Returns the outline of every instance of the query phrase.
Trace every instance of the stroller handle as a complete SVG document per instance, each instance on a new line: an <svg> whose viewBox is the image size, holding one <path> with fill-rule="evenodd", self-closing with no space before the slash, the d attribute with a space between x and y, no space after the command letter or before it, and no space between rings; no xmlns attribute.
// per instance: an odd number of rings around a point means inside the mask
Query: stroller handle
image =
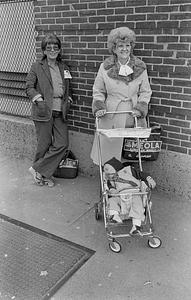
<svg viewBox="0 0 191 300"><path fill-rule="evenodd" d="M111 110L109 113L109 111L104 114L122 114L129 113L133 113L133 111L115 111L111 112Z"/></svg>
<svg viewBox="0 0 191 300"><path fill-rule="evenodd" d="M104 116L105 115L118 114L127 114L128 113L133 114L133 111L129 110L131 111L109 111L105 112ZM135 122L135 127L138 127L137 122L137 116L134 116ZM98 127L98 124L100 117L96 116L96 122L97 126L95 127Z"/></svg>

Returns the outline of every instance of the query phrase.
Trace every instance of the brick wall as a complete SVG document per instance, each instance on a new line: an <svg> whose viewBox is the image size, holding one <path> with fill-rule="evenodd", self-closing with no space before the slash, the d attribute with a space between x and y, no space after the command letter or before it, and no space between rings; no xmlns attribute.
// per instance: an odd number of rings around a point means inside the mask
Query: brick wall
<svg viewBox="0 0 191 300"><path fill-rule="evenodd" d="M96 73L100 64L108 55L106 46L107 36L110 30L117 27L126 25L135 31L137 39L135 54L147 64L150 81L153 92L150 108L150 120L159 122L163 128L163 148L173 151L191 155L191 82L190 78L191 62L191 0L89 0L40 0L34 2L35 8L36 29L38 33L36 44L37 53L40 58L40 44L45 32L54 31L61 39L64 51L63 55L72 72L73 79L74 103L70 113L70 130L93 134L94 130L94 119L91 112L92 92L92 87Z"/></svg>

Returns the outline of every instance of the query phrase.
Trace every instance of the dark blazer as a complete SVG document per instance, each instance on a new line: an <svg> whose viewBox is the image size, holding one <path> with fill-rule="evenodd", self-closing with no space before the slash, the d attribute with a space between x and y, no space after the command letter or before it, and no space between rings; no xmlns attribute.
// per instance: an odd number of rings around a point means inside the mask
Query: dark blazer
<svg viewBox="0 0 191 300"><path fill-rule="evenodd" d="M46 121L50 120L52 113L53 89L52 79L46 57L45 59L36 62L32 64L31 69L28 74L26 78L26 92L30 100L32 101L34 97L40 94L44 100L43 102L32 102L32 109L31 116L33 120L40 121ZM69 96L71 96L71 93L69 79L65 78L64 70L69 70L63 61L59 62L58 61L58 65L62 79L63 83L62 111L62 115L64 120L66 120L68 110L70 105Z"/></svg>

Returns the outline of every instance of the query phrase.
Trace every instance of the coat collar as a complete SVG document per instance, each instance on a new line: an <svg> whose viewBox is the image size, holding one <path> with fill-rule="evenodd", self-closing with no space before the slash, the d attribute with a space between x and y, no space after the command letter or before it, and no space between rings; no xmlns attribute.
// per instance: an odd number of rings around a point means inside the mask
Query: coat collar
<svg viewBox="0 0 191 300"><path fill-rule="evenodd" d="M45 73L45 74L48 78L52 86L52 81L51 74L49 68L47 59L42 59L40 62Z"/></svg>
<svg viewBox="0 0 191 300"><path fill-rule="evenodd" d="M133 74L131 74L128 76L123 76L119 75L119 72L120 66L117 60L116 56L112 55L105 60L103 64L104 64L104 68L107 72L108 76L113 79L119 80L125 82L128 86L128 83L132 81L141 75L146 68L146 67L145 63L133 55L131 55L130 60L128 64L128 66L132 68L133 72Z"/></svg>

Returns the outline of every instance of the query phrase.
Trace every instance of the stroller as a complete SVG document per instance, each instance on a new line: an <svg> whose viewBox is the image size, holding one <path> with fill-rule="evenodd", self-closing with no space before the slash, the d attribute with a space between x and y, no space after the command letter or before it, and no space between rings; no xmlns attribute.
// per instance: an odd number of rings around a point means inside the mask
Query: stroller
<svg viewBox="0 0 191 300"><path fill-rule="evenodd" d="M138 153L139 167L142 172L142 166L140 144L140 138L148 138L151 132L151 128L142 128L137 126L137 119L135 116L135 124L134 128L125 128L103 129L99 129L99 119L100 118L96 117L96 126L98 153L99 162L100 180L101 185L100 194L100 201L95 204L95 219L98 220L104 218L104 221L107 238L109 243L109 247L113 252L118 253L121 251L122 247L117 239L121 238L132 237L129 231L129 219L124 220L122 223L112 223L109 216L108 211L109 203L109 199L114 196L129 196L133 198L139 195L141 198L145 208L145 220L141 223L142 230L139 236L148 238L148 246L152 248L158 248L161 246L162 242L158 236L154 235L154 231L152 219L151 214L151 208L152 204L151 199L151 189L149 188L144 191L140 188L136 188L129 189L123 193L117 194L114 195L110 193L107 183L106 177L103 170L101 152L101 145L100 136L103 135L109 138L136 138L138 147ZM130 111L122 111L118 112L106 112L106 114L112 114L133 113Z"/></svg>

